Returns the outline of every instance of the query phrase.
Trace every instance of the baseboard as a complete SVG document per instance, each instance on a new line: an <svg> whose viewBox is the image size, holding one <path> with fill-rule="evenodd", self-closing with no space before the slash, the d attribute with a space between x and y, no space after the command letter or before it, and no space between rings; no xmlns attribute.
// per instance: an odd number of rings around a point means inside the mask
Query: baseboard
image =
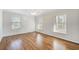
<svg viewBox="0 0 79 59"><path fill-rule="evenodd" d="M53 37L57 39L59 39L65 41L72 43L79 45L79 43L75 43L77 42L70 41L66 39L61 38L54 36L44 33L36 31L38 33L43 34L48 36Z"/></svg>
<svg viewBox="0 0 79 59"><path fill-rule="evenodd" d="M51 35L44 33L36 31L32 31L34 32L26 32L29 33L39 33L45 35L56 38L62 40L72 43L79 45L79 43L78 43L71 41L70 41L66 39L61 38ZM19 33L21 34L9 35L9 36L13 36L18 35L25 34L27 33ZM0 42L3 37L8 37L8 36L4 36L0 38Z"/></svg>
<svg viewBox="0 0 79 59"><path fill-rule="evenodd" d="M18 35L29 33L36 32L34 31L30 32L20 33L9 35L3 35L3 37L15 36Z"/></svg>

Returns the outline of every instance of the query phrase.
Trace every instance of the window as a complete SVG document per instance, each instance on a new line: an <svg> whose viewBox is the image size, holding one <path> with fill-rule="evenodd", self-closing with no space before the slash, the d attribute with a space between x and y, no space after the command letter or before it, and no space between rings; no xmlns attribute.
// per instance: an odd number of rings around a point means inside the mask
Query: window
<svg viewBox="0 0 79 59"><path fill-rule="evenodd" d="M59 15L57 16L56 17L54 27L54 32L65 33L66 33L66 15Z"/></svg>
<svg viewBox="0 0 79 59"><path fill-rule="evenodd" d="M38 24L37 27L38 30L42 30L42 24Z"/></svg>
<svg viewBox="0 0 79 59"><path fill-rule="evenodd" d="M18 16L12 16L11 18L12 26L11 24L12 30L15 30L21 28L21 18Z"/></svg>

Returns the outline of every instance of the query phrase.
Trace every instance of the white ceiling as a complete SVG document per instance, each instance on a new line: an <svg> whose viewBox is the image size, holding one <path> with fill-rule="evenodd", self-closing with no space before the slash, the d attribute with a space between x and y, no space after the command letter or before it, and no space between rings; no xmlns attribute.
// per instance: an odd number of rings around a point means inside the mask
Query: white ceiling
<svg viewBox="0 0 79 59"><path fill-rule="evenodd" d="M49 12L53 11L51 10L53 9L28 9L26 10L25 11L25 12L30 14L33 15L38 15L43 14Z"/></svg>
<svg viewBox="0 0 79 59"><path fill-rule="evenodd" d="M56 9L6 9L6 11L14 12L23 14L30 15L37 15L44 14L45 13L54 11Z"/></svg>

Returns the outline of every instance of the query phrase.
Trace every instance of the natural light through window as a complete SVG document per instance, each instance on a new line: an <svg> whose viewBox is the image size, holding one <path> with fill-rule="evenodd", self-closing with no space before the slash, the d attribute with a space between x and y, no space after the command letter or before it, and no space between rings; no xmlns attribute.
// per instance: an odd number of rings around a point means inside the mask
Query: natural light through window
<svg viewBox="0 0 79 59"><path fill-rule="evenodd" d="M42 24L38 24L37 27L38 30L42 30Z"/></svg>
<svg viewBox="0 0 79 59"><path fill-rule="evenodd" d="M54 28L54 32L62 33L66 33L66 15L57 15L55 21Z"/></svg>
<svg viewBox="0 0 79 59"><path fill-rule="evenodd" d="M19 29L21 28L21 20L19 16L13 16L15 17L11 17L12 26L11 24L12 27L12 30Z"/></svg>

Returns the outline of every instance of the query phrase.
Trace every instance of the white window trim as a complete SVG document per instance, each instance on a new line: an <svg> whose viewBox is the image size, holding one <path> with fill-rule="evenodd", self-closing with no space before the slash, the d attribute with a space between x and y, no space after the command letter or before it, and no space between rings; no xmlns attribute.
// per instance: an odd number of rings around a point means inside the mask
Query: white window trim
<svg viewBox="0 0 79 59"><path fill-rule="evenodd" d="M67 20L67 16L65 14L63 15L57 15L55 20L54 27L54 32L60 33L67 34L67 27L66 29L67 25L66 27L67 23L66 25ZM64 29L60 30L62 29L57 29L59 30L55 29L58 27L58 18L59 16L63 16L64 18L65 23L64 28Z"/></svg>

